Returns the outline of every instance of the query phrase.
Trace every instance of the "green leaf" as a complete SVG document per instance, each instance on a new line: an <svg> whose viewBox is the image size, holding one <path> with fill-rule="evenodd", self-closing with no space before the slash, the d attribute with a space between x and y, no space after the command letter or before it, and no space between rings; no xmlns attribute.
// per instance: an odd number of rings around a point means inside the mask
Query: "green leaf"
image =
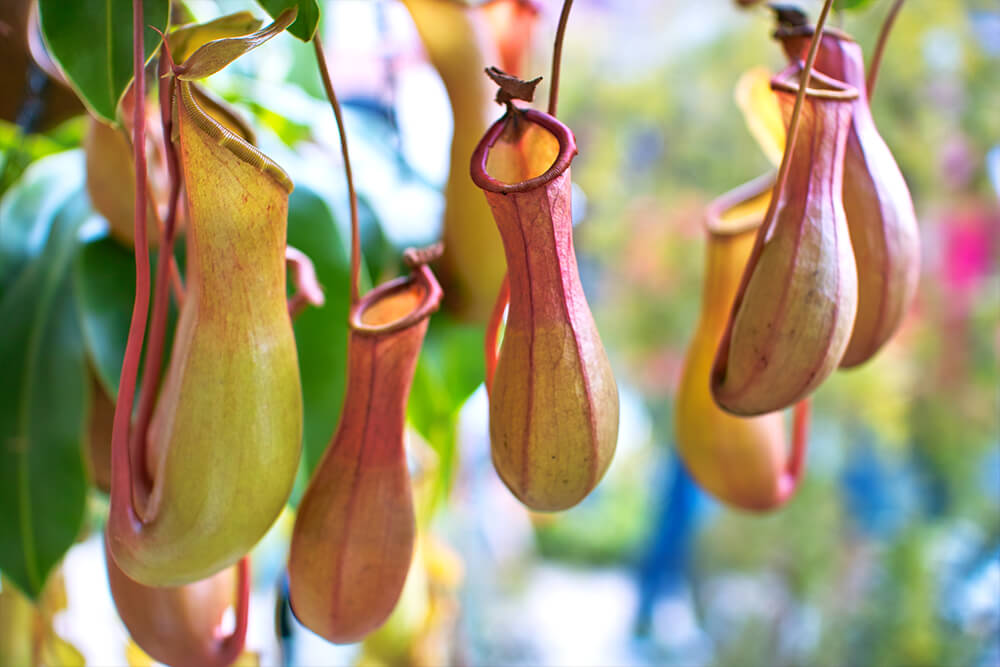
<svg viewBox="0 0 1000 667"><path fill-rule="evenodd" d="M113 400L117 395L121 369L124 356L135 293L135 264L133 253L110 238L103 238L86 243L80 250L75 263L73 274L79 314L87 354L102 386Z"/></svg>
<svg viewBox="0 0 1000 667"><path fill-rule="evenodd" d="M303 393L304 419L303 482L308 480L332 438L340 416L345 390L349 300L349 262L347 250L329 208L319 195L299 184L289 198L288 243L308 255L314 264L317 276L325 294L325 303L321 308L309 307L299 315L294 324ZM303 489L297 488L293 496L293 504L297 503Z"/></svg>
<svg viewBox="0 0 1000 667"><path fill-rule="evenodd" d="M409 421L437 452L440 466L435 501L431 506L431 513L436 502L445 499L450 489L458 461L457 452L456 426L459 410L483 381L485 374L483 343L485 331L483 326L463 324L439 312L431 317L428 332L416 370L408 404Z"/></svg>
<svg viewBox="0 0 1000 667"><path fill-rule="evenodd" d="M250 34L234 37L225 37L205 43L192 53L176 71L178 78L185 80L195 80L207 77L219 71L244 54L256 48L282 32L293 22L297 8L293 7L281 13L271 25Z"/></svg>
<svg viewBox="0 0 1000 667"><path fill-rule="evenodd" d="M863 9L872 3L872 0L836 0L833 7L836 11L851 10L858 10Z"/></svg>
<svg viewBox="0 0 1000 667"><path fill-rule="evenodd" d="M33 132L27 134L17 125L0 120L0 195L4 194L10 187L21 178L29 166L43 157L62 152L78 147L81 143L85 124L85 117L81 115L65 122L46 133ZM66 94L72 96L75 104L77 98L68 92Z"/></svg>
<svg viewBox="0 0 1000 667"><path fill-rule="evenodd" d="M117 124L117 106L133 77L133 30L132 1L126 0L39 0L39 14L42 31L49 52L62 69L77 94L92 113L109 123ZM169 0L143 0L145 30L144 35L144 50L147 61L159 45L160 36L151 26L165 32L168 22Z"/></svg>
<svg viewBox="0 0 1000 667"><path fill-rule="evenodd" d="M57 211L64 207L68 199L84 197L84 157L82 149L59 153L40 160L30 166L19 180L0 201L0 290L0 297L5 293L4 286L20 272L28 261L37 256L44 246Z"/></svg>
<svg viewBox="0 0 1000 667"><path fill-rule="evenodd" d="M313 38L319 22L320 10L317 0L257 0L259 5L273 17L277 17L283 11L291 7L298 7L297 20L287 29L291 34L301 40L307 42Z"/></svg>
<svg viewBox="0 0 1000 667"><path fill-rule="evenodd" d="M73 277L76 300L87 355L102 387L113 400L117 395L135 295L135 264L133 252L108 236L88 241L79 251L73 269ZM172 301L168 316L167 333L164 348L166 356L170 353L177 313ZM151 279L155 280L158 250L151 253ZM178 255L183 250L178 238ZM183 264L181 255L178 261L183 272Z"/></svg>
<svg viewBox="0 0 1000 667"><path fill-rule="evenodd" d="M85 434L88 398L82 337L74 308L69 269L76 248L78 228L91 214L86 197L75 197L55 212L44 249L19 275L0 301L0 366L5 374L0 386L0 517L0 570L32 599L42 591L49 573L76 539L84 518L87 485L80 443Z"/></svg>

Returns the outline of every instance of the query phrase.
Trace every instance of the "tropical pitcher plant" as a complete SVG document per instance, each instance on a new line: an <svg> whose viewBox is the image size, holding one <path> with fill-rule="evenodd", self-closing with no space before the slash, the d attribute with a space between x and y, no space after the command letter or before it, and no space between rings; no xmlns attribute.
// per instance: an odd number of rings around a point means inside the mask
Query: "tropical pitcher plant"
<svg viewBox="0 0 1000 667"><path fill-rule="evenodd" d="M572 130L556 117L562 45L573 1L564 0L555 36L547 113L530 107L539 79L523 80L542 5L531 0L493 0L473 9L449 0L402 0L445 87L455 120L441 242L400 253L405 274L362 293L363 242L346 129L323 47L317 0L258 0L274 20L266 26L248 10L200 24L166 0L108 2L100 18L110 45L105 63L82 51L78 26L89 20L58 0L40 0L24 26L44 36L53 82L74 92L90 114L84 144L85 179L71 192L88 195L89 205L52 229L46 259L68 272L75 236L90 214L104 218L111 240L134 254L128 333L108 343L113 352L88 365L77 347L36 348L20 323L31 319L32 303L63 300L65 293L25 278L0 297L0 315L15 324L0 334L0 350L24 350L23 373L46 370L52 348L78 366L81 382L56 396L86 424L84 443L90 478L110 496L103 536L108 583L119 614L134 642L151 657L167 664L228 665L241 658L249 625L252 566L248 555L292 503L286 573L288 605L302 625L332 643L360 642L383 627L421 579L430 544L425 479L414 471L408 407L421 354L435 311L482 325L491 456L498 478L531 511L562 512L584 501L610 468L619 438L619 389L581 280L573 239L572 170L578 147ZM810 396L833 371L869 361L898 330L915 294L920 243L909 190L867 106L881 59L877 56L866 79L861 47L844 32L824 29L832 0L827 0L814 27L799 13L780 7L777 33L790 64L754 93L749 119L779 168L714 200L703 214L707 254L701 311L674 403L677 449L692 475L707 491L736 508L770 511L791 500L805 470ZM257 146L255 132L230 104L211 93L202 82L284 31L313 46L316 68L337 126L350 209L348 273L335 282L320 259L342 248L293 248L289 210L295 188L289 172ZM37 599L74 535L60 543L22 539L22 513L0 532L5 546L0 610L20 591ZM335 377L339 392L313 395L299 325L337 302L345 309L321 334L344 360ZM25 435L24 419L0 400L0 436L26 446L10 449L20 472L40 463L39 444ZM33 639L12 639L0 662L52 638L36 631ZM26 513L25 488L4 469L3 488L24 491L13 503ZM0 613L0 640L25 634L6 627ZM879 38L882 52L898 1ZM223 632L223 618L232 608L236 624ZM324 178L340 179L332 161Z"/></svg>

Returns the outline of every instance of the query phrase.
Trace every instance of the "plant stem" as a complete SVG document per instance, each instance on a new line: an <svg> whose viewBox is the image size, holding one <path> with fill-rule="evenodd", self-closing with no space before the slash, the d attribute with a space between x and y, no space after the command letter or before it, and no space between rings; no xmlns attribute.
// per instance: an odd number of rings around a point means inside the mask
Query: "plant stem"
<svg viewBox="0 0 1000 667"><path fill-rule="evenodd" d="M236 624L232 634L223 639L218 657L218 665L231 665L243 653L248 626L248 612L251 589L250 557L246 554L237 565L237 597L235 607Z"/></svg>
<svg viewBox="0 0 1000 667"><path fill-rule="evenodd" d="M786 146L779 169L772 201L772 207L779 201L787 180L791 164L791 157L795 148L798 128L800 123L801 110L810 80L812 69L822 38L824 26L834 0L825 0L815 27L798 92L796 97L787 132ZM767 230L762 229L762 236Z"/></svg>
<svg viewBox="0 0 1000 667"><path fill-rule="evenodd" d="M808 435L811 407L811 399L807 397L796 404L793 411L793 430L790 456L787 469L789 475L796 481L801 478L801 474L804 464L808 441Z"/></svg>
<svg viewBox="0 0 1000 667"><path fill-rule="evenodd" d="M350 286L351 304L355 304L360 300L359 285L361 255L357 197L354 186L345 127L340 106L334 91L320 37L317 33L313 40L317 62L327 97L331 105L336 121L339 133L350 202L351 228Z"/></svg>
<svg viewBox="0 0 1000 667"><path fill-rule="evenodd" d="M877 80L888 38L900 10L903 4L904 0L895 0L882 25L866 81L867 94L869 101L871 100Z"/></svg>
<svg viewBox="0 0 1000 667"><path fill-rule="evenodd" d="M170 270L173 266L173 249L176 236L176 220L181 184L178 158L171 139L173 124L172 108L173 78L167 64L169 58L161 57L160 66L159 100L165 152L170 188L168 213L163 227L154 287L153 305L149 339L139 395L139 407L131 441L131 451L140 461L144 461L148 428L151 419L161 375L166 334L169 299ZM133 484L142 479L148 487L152 481L143 465L139 469L146 472L133 479Z"/></svg>
<svg viewBox="0 0 1000 667"><path fill-rule="evenodd" d="M807 397L796 403L793 410L792 435L789 457L778 486L777 506L787 502L794 494L798 487L801 480L808 446L808 437L811 407L811 399Z"/></svg>
<svg viewBox="0 0 1000 667"><path fill-rule="evenodd" d="M129 453L129 431L139 365L150 300L150 281L149 248L146 232L147 225L145 129L144 101L145 97L143 28L144 24L142 0L133 0L133 154L135 174L134 241L136 267L136 292L114 414L112 441L112 496L125 500L125 494L130 495L132 508L137 507L131 480L136 479L135 471L139 469L139 461Z"/></svg>
<svg viewBox="0 0 1000 667"><path fill-rule="evenodd" d="M564 0L555 38L552 65L552 70L548 108L548 114L552 116L556 115L558 100L558 96L563 40L568 19L573 0Z"/></svg>
<svg viewBox="0 0 1000 667"><path fill-rule="evenodd" d="M167 74L172 74L175 66L166 37L160 32L162 38L160 70L159 101L165 154L167 162L169 181L172 193L175 184L181 185L179 160L176 147L173 142L173 98L176 84L174 78ZM169 255L171 284L178 307L182 305L184 297L184 285L172 247ZM167 224L171 225L171 234L175 235L177 208L179 204L179 189L177 195L172 195L168 204L168 220L174 220L164 225L161 233L165 238ZM175 237L171 236L171 244Z"/></svg>

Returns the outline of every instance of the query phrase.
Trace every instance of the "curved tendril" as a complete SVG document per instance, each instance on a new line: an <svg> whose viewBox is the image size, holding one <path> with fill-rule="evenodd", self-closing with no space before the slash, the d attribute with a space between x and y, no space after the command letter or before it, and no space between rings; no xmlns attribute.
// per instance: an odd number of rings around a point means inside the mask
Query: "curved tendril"
<svg viewBox="0 0 1000 667"><path fill-rule="evenodd" d="M244 556L239 562L238 566L237 597L235 608L236 623L233 632L222 641L221 647L218 655L219 659L217 665L222 666L229 665L236 661L244 649L248 625L248 613L251 588L250 565L249 556Z"/></svg>
<svg viewBox="0 0 1000 667"><path fill-rule="evenodd" d="M129 451L129 431L139 365L149 307L150 289L149 247L146 232L146 195L145 110L142 102L145 98L144 65L144 21L142 0L133 0L133 93L134 97L133 120L133 157L136 183L134 215L134 245L136 265L136 293L121 373L113 423L112 448L112 495L125 500L123 493L128 495L128 503L134 512L138 505L132 480L137 478L141 463Z"/></svg>
<svg viewBox="0 0 1000 667"><path fill-rule="evenodd" d="M780 482L778 504L784 503L795 493L801 479L808 446L808 437L811 408L811 398L806 398L796 404L793 412L792 441L788 463Z"/></svg>
<svg viewBox="0 0 1000 667"><path fill-rule="evenodd" d="M340 106L334 91L320 37L318 33L313 39L316 58L325 91L332 108L336 121L341 142L342 153L350 201L351 227L351 264L350 283L351 303L356 304L360 299L359 286L360 267L361 257L357 199L349 156L345 127Z"/></svg>
<svg viewBox="0 0 1000 667"><path fill-rule="evenodd" d="M170 279L169 272L175 259L173 251L176 234L176 221L181 185L177 155L171 139L173 123L172 110L173 77L160 78L159 91L164 147L168 170L170 189L168 214L163 227L154 287L153 306L149 340L139 395L139 406L136 422L131 440L131 451L141 460L145 461L146 434L152 415L162 370L163 353L165 345L169 299L168 290ZM168 63L173 61L168 56L160 60L160 75L169 74ZM152 482L147 472L138 478L144 480L148 488ZM163 45L165 52L167 48L164 40Z"/></svg>
<svg viewBox="0 0 1000 667"><path fill-rule="evenodd" d="M882 25L868 73L866 84L868 100L871 100L877 80L888 38L897 17L902 7L904 0L895 0L886 17Z"/></svg>
<svg viewBox="0 0 1000 667"><path fill-rule="evenodd" d="M565 31L569 15L573 0L564 0L555 38L552 65L552 70L548 108L548 114L552 116L556 116L558 101L559 80L560 76L562 50Z"/></svg>
<svg viewBox="0 0 1000 667"><path fill-rule="evenodd" d="M506 272L488 322L484 342L485 364L485 383L488 396L491 391L493 378L498 360L498 341L499 329L502 323L504 314L509 304L510 289L509 276Z"/></svg>
<svg viewBox="0 0 1000 667"><path fill-rule="evenodd" d="M325 300L323 291L319 284L313 263L305 253L291 246L286 246L286 262L292 271L292 280L296 290L288 302L289 315L293 321L308 305L322 306Z"/></svg>

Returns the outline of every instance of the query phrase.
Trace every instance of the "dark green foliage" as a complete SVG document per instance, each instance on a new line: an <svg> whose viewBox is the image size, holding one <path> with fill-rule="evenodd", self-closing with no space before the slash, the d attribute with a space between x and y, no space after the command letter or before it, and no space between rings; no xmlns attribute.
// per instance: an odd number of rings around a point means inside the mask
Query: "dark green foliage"
<svg viewBox="0 0 1000 667"><path fill-rule="evenodd" d="M73 543L82 527L86 489L81 444L85 430L88 400L82 335L73 305L71 270L79 228L92 215L80 178L76 178L76 189L68 196L39 209L9 205L11 201L26 202L31 196L13 189L3 203L5 231L18 230L24 234L4 234L4 284L0 304L0 365L4 375L0 386L0 517L0 570L32 599L40 593L51 570ZM58 155L39 163L35 174L54 188L72 160ZM39 180L28 179L27 188L37 185Z"/></svg>
<svg viewBox="0 0 1000 667"><path fill-rule="evenodd" d="M46 43L54 60L61 66L74 89L93 114L110 123L117 123L117 106L133 77L133 20L131 0L39 0L40 20ZM151 26L163 31L167 28L169 0L144 0L144 49L147 60L158 47L161 38Z"/></svg>

